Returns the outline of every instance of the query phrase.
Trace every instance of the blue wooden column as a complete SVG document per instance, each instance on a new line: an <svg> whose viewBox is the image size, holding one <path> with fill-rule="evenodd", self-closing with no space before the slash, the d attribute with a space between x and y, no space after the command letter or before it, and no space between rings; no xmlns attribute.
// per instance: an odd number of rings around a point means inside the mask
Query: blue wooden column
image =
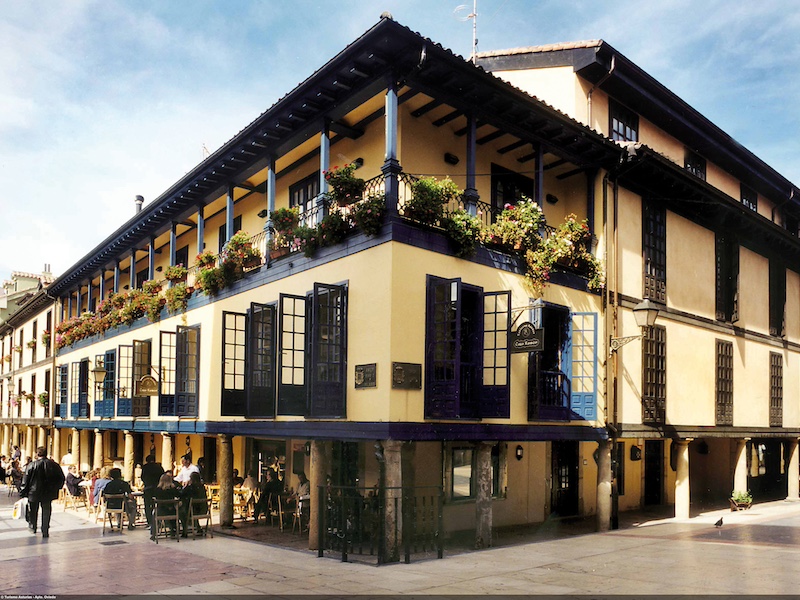
<svg viewBox="0 0 800 600"><path fill-rule="evenodd" d="M129 282L129 289L132 290L136 288L136 249L132 248L130 254Z"/></svg>
<svg viewBox="0 0 800 600"><path fill-rule="evenodd" d="M204 225L205 221L204 216L204 207L199 205L198 210L197 235L197 253L200 254L204 249Z"/></svg>
<svg viewBox="0 0 800 600"><path fill-rule="evenodd" d="M102 303L105 299L105 275L106 271L104 267L100 271L100 281L99 298L99 302Z"/></svg>
<svg viewBox="0 0 800 600"><path fill-rule="evenodd" d="M68 297L67 308L67 317L65 318L69 319L72 318L73 314L73 296L71 292Z"/></svg>
<svg viewBox="0 0 800 600"><path fill-rule="evenodd" d="M535 165L536 170L534 186L535 186L534 192L535 196L534 199L544 213L544 153L543 146L540 142L534 145L534 150L536 154Z"/></svg>
<svg viewBox="0 0 800 600"><path fill-rule="evenodd" d="M275 156L268 156L268 171L266 183L266 192L268 215L264 228L267 236L267 249L269 249L271 245L273 234L273 230L270 229L269 224L272 214L275 210L276 188ZM269 251L267 251L267 256L269 256Z"/></svg>
<svg viewBox="0 0 800 600"><path fill-rule="evenodd" d="M113 291L115 294L119 293L120 285L120 263L119 259L115 259L114 271L113 286Z"/></svg>
<svg viewBox="0 0 800 600"><path fill-rule="evenodd" d="M387 80L387 88L385 102L385 159L381 169L385 179L385 189L387 216L396 215L398 211L399 191L399 175L401 171L401 166L398 159L398 85L395 75L390 73Z"/></svg>
<svg viewBox="0 0 800 600"><path fill-rule="evenodd" d="M92 291L92 281L91 276L87 283L87 295L86 310L87 312L91 312Z"/></svg>
<svg viewBox="0 0 800 600"><path fill-rule="evenodd" d="M317 199L318 213L317 223L328 214L328 209L327 195L329 187L324 174L330 169L330 121L325 118L320 136L320 175L319 187L320 193Z"/></svg>
<svg viewBox="0 0 800 600"><path fill-rule="evenodd" d="M148 280L155 280L155 241L156 243L155 237L151 236L149 243L148 250Z"/></svg>
<svg viewBox="0 0 800 600"><path fill-rule="evenodd" d="M466 152L467 158L466 163L466 182L464 194L464 208L471 216L477 216L477 204L479 197L476 187L476 120L473 114L467 114L467 145Z"/></svg>
<svg viewBox="0 0 800 600"><path fill-rule="evenodd" d="M228 189L226 207L226 243L237 232L233 231L234 225L234 186L232 183L228 185Z"/></svg>

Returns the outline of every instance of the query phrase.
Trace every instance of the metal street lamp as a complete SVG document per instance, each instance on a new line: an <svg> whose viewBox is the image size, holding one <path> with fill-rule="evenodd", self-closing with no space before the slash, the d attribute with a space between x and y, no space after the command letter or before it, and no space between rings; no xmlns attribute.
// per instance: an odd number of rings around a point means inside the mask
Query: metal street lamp
<svg viewBox="0 0 800 600"><path fill-rule="evenodd" d="M645 299L632 309L637 325L641 328L650 327L654 325L659 314L659 310L657 306L648 299ZM635 340L642 339L645 334L643 333L635 336L615 337L610 338L610 352L615 352L621 347L630 342Z"/></svg>

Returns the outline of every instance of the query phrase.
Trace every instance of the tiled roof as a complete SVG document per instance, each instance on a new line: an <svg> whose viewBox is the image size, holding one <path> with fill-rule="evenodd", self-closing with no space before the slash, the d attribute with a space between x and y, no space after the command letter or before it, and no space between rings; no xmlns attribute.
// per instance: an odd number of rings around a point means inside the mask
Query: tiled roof
<svg viewBox="0 0 800 600"><path fill-rule="evenodd" d="M482 52L477 53L477 58L483 58L524 54L528 54L564 50L599 47L604 42L599 39L597 40L592 40L569 42L515 48L503 50L498 50Z"/></svg>

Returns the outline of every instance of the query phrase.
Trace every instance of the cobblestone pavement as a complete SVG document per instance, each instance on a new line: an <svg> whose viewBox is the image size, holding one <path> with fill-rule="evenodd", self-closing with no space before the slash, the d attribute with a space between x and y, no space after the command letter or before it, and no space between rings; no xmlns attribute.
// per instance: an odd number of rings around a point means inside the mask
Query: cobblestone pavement
<svg viewBox="0 0 800 600"><path fill-rule="evenodd" d="M151 542L145 528L102 535L100 525L87 518L85 510L66 510L55 502L49 540L29 533L25 521L11 519L12 498L0 484L0 593L8 596L45 594L86 596L90 594L192 596L272 595L277 596L321 594L344 597L354 595L511 595L720 594L724 595L797 594L800 589L800 502L769 502L743 512L711 511L686 520L668 519L633 522L627 516L624 529L607 533L575 534L549 539L525 540L498 548L448 555L442 560L426 560L378 567L317 557L315 552L282 548L239 537L218 534L212 539ZM713 525L721 515L725 522L720 529Z"/></svg>

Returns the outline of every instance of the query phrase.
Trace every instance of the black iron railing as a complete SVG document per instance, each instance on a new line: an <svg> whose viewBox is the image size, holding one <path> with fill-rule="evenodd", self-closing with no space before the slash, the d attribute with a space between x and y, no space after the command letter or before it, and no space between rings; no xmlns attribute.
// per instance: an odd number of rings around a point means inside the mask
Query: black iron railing
<svg viewBox="0 0 800 600"><path fill-rule="evenodd" d="M440 486L373 489L335 486L328 488L319 486L319 496L322 500L318 508L319 530L319 556L330 555L340 557L343 563L354 557L363 560L373 560L378 564L398 561L402 555L405 562L409 563L413 555L435 552L438 558L443 558L443 519L442 514L443 490Z"/></svg>

